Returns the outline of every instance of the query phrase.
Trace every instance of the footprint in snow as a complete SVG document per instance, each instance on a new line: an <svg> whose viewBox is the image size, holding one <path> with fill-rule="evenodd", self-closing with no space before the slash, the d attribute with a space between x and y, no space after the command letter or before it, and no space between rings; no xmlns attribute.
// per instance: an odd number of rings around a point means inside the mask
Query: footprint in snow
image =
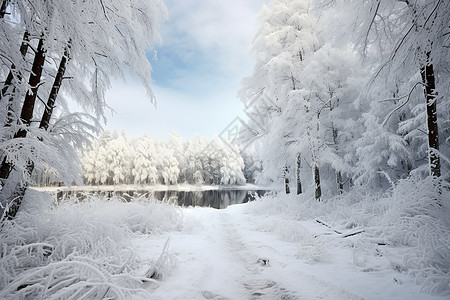
<svg viewBox="0 0 450 300"><path fill-rule="evenodd" d="M231 300L227 298L210 291L202 291L202 297L203 295L204 299L213 300Z"/></svg>
<svg viewBox="0 0 450 300"><path fill-rule="evenodd" d="M269 280L259 281L251 281L244 284L245 288L250 291L250 299L253 300L294 300L298 299L283 288L280 288L276 282Z"/></svg>

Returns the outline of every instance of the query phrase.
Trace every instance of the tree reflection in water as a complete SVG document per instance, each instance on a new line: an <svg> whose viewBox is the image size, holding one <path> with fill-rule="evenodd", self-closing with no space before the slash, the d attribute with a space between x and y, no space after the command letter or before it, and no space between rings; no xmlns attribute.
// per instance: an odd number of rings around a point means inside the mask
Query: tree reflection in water
<svg viewBox="0 0 450 300"><path fill-rule="evenodd" d="M207 190L205 191L155 191L153 195L155 199L167 202L181 206L199 206L210 207L218 209L223 209L229 206L229 205L245 203L255 199L255 193L261 197L266 191L228 190Z"/></svg>
<svg viewBox="0 0 450 300"><path fill-rule="evenodd" d="M56 197L57 201L70 200L83 201L88 198L94 196L100 197L108 200L114 197L118 197L124 201L129 202L134 198L145 197L150 194L152 195L154 199L185 207L192 206L212 207L218 209L224 209L230 205L237 204L246 203L255 199L256 196L263 196L266 191L262 190L246 190L221 189L217 190L189 191L177 191L173 190L159 191L137 190L131 191L84 191L76 190L60 191L56 192Z"/></svg>

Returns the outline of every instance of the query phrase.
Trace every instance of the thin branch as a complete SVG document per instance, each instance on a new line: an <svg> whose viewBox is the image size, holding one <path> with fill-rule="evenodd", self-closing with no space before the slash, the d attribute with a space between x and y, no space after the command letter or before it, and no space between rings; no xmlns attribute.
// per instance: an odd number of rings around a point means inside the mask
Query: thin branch
<svg viewBox="0 0 450 300"><path fill-rule="evenodd" d="M10 0L3 0L2 4L0 8L0 18L4 18L5 14L6 14L6 10Z"/></svg>
<svg viewBox="0 0 450 300"><path fill-rule="evenodd" d="M417 17L416 19L408 30L398 43L391 53L389 60L386 61L378 70L373 77L374 78L378 77L379 75L382 71L396 56L399 50L404 43L406 39L410 34L415 27L416 29L418 25L417 22ZM441 0L438 0L435 6L431 12L428 16L423 25L424 28L426 25L436 11L440 4ZM403 1L408 5L410 5L411 4L407 1Z"/></svg>
<svg viewBox="0 0 450 300"><path fill-rule="evenodd" d="M104 54L96 52L93 54L107 58L108 56Z"/></svg>
<svg viewBox="0 0 450 300"><path fill-rule="evenodd" d="M382 124L382 127L384 127L391 116L397 111L406 105L409 101L411 97L412 93L417 86L420 85L424 86L426 85L421 82L417 82L412 88L409 93L407 97L406 101L405 101L394 109L394 110L391 111L385 119Z"/></svg>
<svg viewBox="0 0 450 300"><path fill-rule="evenodd" d="M409 94L410 96L411 90L409 93L399 97L395 98L390 98L382 100L377 101L381 103L383 102L396 101L397 101L402 99L408 97ZM418 84L422 84L423 86L423 83L421 82L417 82L416 85ZM414 90L415 86L415 84L413 88Z"/></svg>
<svg viewBox="0 0 450 300"><path fill-rule="evenodd" d="M368 44L369 35L373 24L374 24L376 16L377 16L381 1L379 0L378 0L377 7L376 5L375 11L372 18L366 33L364 43L364 49L366 49ZM365 53L365 50L364 51Z"/></svg>
<svg viewBox="0 0 450 300"><path fill-rule="evenodd" d="M106 19L107 20L109 21L109 17L107 16L105 7L103 1L104 0L99 0L102 7L103 12Z"/></svg>

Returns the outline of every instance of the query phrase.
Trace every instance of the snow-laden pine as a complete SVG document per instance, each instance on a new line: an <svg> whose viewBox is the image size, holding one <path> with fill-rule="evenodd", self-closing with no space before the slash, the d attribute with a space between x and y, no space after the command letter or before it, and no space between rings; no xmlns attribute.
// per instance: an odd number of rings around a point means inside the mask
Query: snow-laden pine
<svg viewBox="0 0 450 300"><path fill-rule="evenodd" d="M366 185L370 188L385 190L398 180L417 173L424 178L430 175L447 180L449 175L449 75L448 68L450 53L448 46L449 36L446 30L450 23L447 4L442 1L419 2L403 1L392 2L383 0L370 2L303 0L287 1L275 1L263 9L260 28L251 47L256 60L253 74L244 80L239 94L251 116L247 125L252 129L246 131L245 139L256 139L260 145L259 158L262 162L263 171L258 177L260 183L284 184L286 193L291 191L293 182L297 182L297 194L313 189L317 199L333 196L352 189L354 185Z"/></svg>
<svg viewBox="0 0 450 300"><path fill-rule="evenodd" d="M183 140L176 132L172 133L168 141L154 140L147 136L128 140L125 133L120 134L116 133L105 132L93 143L92 148L85 149L81 158L84 173L85 183L91 185L138 184L138 185L159 184L171 185L180 183L224 185L240 185L245 184L244 170L246 166L238 148L217 138L210 141L203 137L197 136L190 140ZM256 169L247 173L251 181ZM45 176L40 176L41 183L45 183ZM248 162L247 166L251 168L254 162Z"/></svg>

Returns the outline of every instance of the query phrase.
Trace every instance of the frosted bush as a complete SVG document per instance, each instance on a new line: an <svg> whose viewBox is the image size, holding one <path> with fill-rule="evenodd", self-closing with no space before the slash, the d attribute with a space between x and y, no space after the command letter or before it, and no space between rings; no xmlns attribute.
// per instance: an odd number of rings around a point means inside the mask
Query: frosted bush
<svg viewBox="0 0 450 300"><path fill-rule="evenodd" d="M313 195L269 195L248 204L248 212L264 215L281 215L286 222L319 218L325 221L335 230L342 232L349 232L358 227L365 231L356 237L358 245L366 245L355 250L367 252L370 245L378 242L387 244L387 247L401 247L405 254L402 262L392 262L392 268L415 276L423 291L433 294L450 295L450 204L448 200L450 196L449 187L443 182L440 187L438 182L431 178L423 179L413 177L399 181L394 187L383 194L375 194L365 190L364 187L356 187L349 193L319 202L313 199ZM293 241L298 237L302 236L296 227L294 231L292 226L285 226L287 230L282 238ZM315 251L305 246L299 253L299 257L310 259L304 255ZM272 232L276 231L276 225Z"/></svg>
<svg viewBox="0 0 450 300"><path fill-rule="evenodd" d="M42 266L28 269L20 274L10 282L0 293L1 299L103 299L128 299L132 297L140 296L144 297L146 293L141 287L143 278L136 277L130 274L125 273L106 259L90 259L83 257L69 255L68 257L60 261L52 262Z"/></svg>
<svg viewBox="0 0 450 300"><path fill-rule="evenodd" d="M147 194L141 197L133 199L131 202L126 203L125 199L118 196L112 196L109 201L104 196L100 202L97 195L88 194L82 202L76 204L77 211L83 211L83 214L92 216L90 218L96 218L102 222L118 224L127 228L132 232L139 232L144 234L157 233L181 229L183 219L181 209L163 202L154 199ZM71 210L71 203L78 201L72 197L66 200L67 204L61 208ZM101 214L97 213L100 211L104 212Z"/></svg>
<svg viewBox="0 0 450 300"><path fill-rule="evenodd" d="M447 186L440 187L438 182L429 178L423 182L411 177L411 179L400 181L392 192L392 197L385 200L395 201L392 205L392 209L388 211L382 220L386 225L382 230L382 234L393 245L411 246L412 250L404 257L404 265L407 270L416 277L418 282L422 284L422 289L427 292L450 295L450 205L448 201L450 194Z"/></svg>
<svg viewBox="0 0 450 300"><path fill-rule="evenodd" d="M283 240L289 242L303 242L310 239L312 235L308 230L295 221L287 220L282 220L284 221L279 221L273 224L273 231Z"/></svg>
<svg viewBox="0 0 450 300"><path fill-rule="evenodd" d="M314 238L311 236L298 245L298 251L296 256L306 262L311 264L316 263L327 262L328 260L327 244L331 241L325 241L322 237Z"/></svg>
<svg viewBox="0 0 450 300"><path fill-rule="evenodd" d="M297 247L298 251L296 256L302 260L307 263L311 263L323 262L327 260L326 245L322 237L314 237L312 233L310 232L296 221L288 220L284 220L281 222L279 221L273 224L273 232L278 235L280 239L288 242L297 243Z"/></svg>
<svg viewBox="0 0 450 300"><path fill-rule="evenodd" d="M159 279L163 280L167 276L170 274L173 269L175 269L178 264L176 257L169 252L170 239L167 239L166 243L160 256L153 265L147 272L145 275L146 278Z"/></svg>
<svg viewBox="0 0 450 300"><path fill-rule="evenodd" d="M126 299L140 297L149 298L142 286L142 281L152 281L142 274L138 274L136 270L142 270L142 263L134 250L129 245L134 234L148 234L181 229L182 215L180 209L148 198L143 198L126 203L117 198L107 202L97 197L88 197L82 202L67 202L51 206L50 196L29 189L24 200L24 205L14 221L5 221L0 231L0 292L0 299ZM171 260L164 259L160 264L159 268L164 270L173 268L174 264L164 265ZM166 248L164 258L171 257Z"/></svg>

